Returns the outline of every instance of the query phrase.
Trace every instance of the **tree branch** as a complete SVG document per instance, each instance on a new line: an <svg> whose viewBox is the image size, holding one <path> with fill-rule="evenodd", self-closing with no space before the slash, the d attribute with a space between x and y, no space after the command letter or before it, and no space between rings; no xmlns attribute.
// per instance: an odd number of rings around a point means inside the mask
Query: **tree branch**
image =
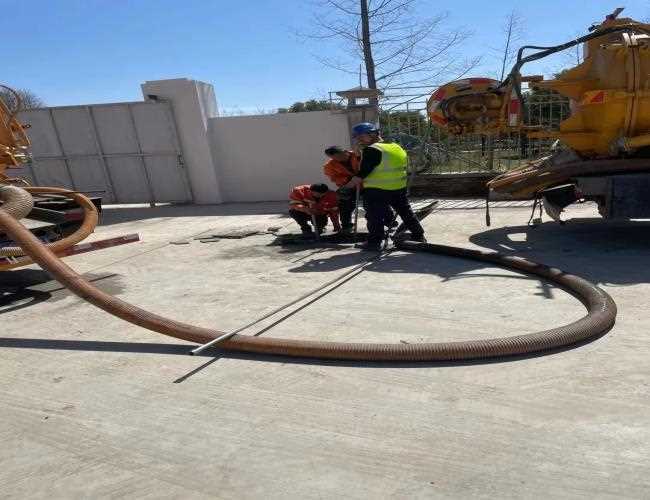
<svg viewBox="0 0 650 500"><path fill-rule="evenodd" d="M392 4L394 0L385 0L382 4L370 12L369 14L372 19L378 16L386 16L398 12L401 14L409 10L416 0L404 0L395 6L385 11L383 10L391 4Z"/></svg>
<svg viewBox="0 0 650 500"><path fill-rule="evenodd" d="M319 62L325 66L329 67L338 71L353 75L358 75L358 69L353 70L348 67L346 67L339 62L326 58L324 58L315 54L312 54Z"/></svg>
<svg viewBox="0 0 650 500"><path fill-rule="evenodd" d="M350 15L354 15L359 16L361 12L357 11L350 10L347 8L343 7L340 3L333 0L326 0L326 3L339 10L340 11Z"/></svg>
<svg viewBox="0 0 650 500"><path fill-rule="evenodd" d="M398 69L377 78L378 81L384 79L397 73L401 73L414 68L421 66L437 58L447 51L461 39L461 35L457 32L452 34L452 39L448 41L446 45L444 46L431 56L412 62L405 59Z"/></svg>

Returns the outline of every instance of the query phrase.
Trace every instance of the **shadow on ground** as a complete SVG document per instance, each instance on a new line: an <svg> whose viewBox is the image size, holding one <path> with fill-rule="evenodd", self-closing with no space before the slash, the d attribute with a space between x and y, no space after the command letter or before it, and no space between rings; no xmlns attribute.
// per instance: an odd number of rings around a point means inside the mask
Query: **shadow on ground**
<svg viewBox="0 0 650 500"><path fill-rule="evenodd" d="M605 221L601 219L573 219L564 225L551 222L532 227L526 226L501 227L484 231L470 236L470 241L479 246L506 254L517 255L565 270L585 278L595 283L607 285L630 285L650 282L650 267L646 264L650 253L650 222L622 221Z"/></svg>
<svg viewBox="0 0 650 500"><path fill-rule="evenodd" d="M519 273L509 270L502 272L495 270L487 273L484 269L495 269L494 265L469 259L456 258L442 255L434 255L422 253L409 253L398 251L379 256L379 254L362 252L336 254L321 258L314 254L308 261L303 261L297 266L289 269L289 273L312 273L342 271L364 263L369 262L363 269L367 272L394 274L422 274L440 277L443 282L462 279L468 279L505 278L515 280L533 281L538 283L537 291L532 294L549 299L554 299L553 291L559 288L555 285L538 277Z"/></svg>
<svg viewBox="0 0 650 500"><path fill-rule="evenodd" d="M198 367L176 379L173 383L181 383L220 359L235 359L256 362L366 368L437 368L511 362L521 361L564 352L592 343L608 333L603 333L581 342L559 348L522 355L481 359L456 361L404 362L331 360L323 359L300 358L276 355L255 354L231 351L223 351L216 348L209 349L195 357L202 362ZM61 340L33 338L0 337L0 349L31 349L71 351L129 353L164 355L178 355L189 356L190 350L196 346L191 344L92 341L84 340ZM207 363L202 360L209 357Z"/></svg>
<svg viewBox="0 0 650 500"><path fill-rule="evenodd" d="M36 269L19 269L0 273L0 315L22 309L48 300L53 302L64 299L72 294L65 287L51 278L47 272ZM120 275L112 273L99 274L93 273L88 273L83 276L101 290L114 296L122 294L126 288Z"/></svg>

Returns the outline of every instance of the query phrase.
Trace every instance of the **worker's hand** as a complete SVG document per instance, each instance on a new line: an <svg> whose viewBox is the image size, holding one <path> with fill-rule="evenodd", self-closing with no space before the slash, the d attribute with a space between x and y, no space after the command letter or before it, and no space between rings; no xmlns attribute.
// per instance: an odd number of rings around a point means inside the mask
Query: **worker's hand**
<svg viewBox="0 0 650 500"><path fill-rule="evenodd" d="M343 187L351 189L355 189L359 186L360 186L363 181L363 179L359 177L355 176Z"/></svg>
<svg viewBox="0 0 650 500"><path fill-rule="evenodd" d="M309 215L313 215L313 210L311 209L305 205L302 204L292 205L292 209L295 210L305 213Z"/></svg>

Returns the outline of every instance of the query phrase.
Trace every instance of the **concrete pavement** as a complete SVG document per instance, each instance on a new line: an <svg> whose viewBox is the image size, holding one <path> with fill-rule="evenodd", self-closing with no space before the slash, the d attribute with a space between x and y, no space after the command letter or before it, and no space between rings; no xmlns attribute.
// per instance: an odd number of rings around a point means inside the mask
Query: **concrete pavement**
<svg viewBox="0 0 650 500"><path fill-rule="evenodd" d="M576 273L603 286L619 305L618 323L610 333L589 344L550 355L492 363L382 365L307 361L218 353L190 358L189 345L124 323L68 294L35 268L0 276L0 380L0 490L5 498L642 498L650 497L650 340L646 298L650 290L648 223L598 223L590 205L571 208L572 223L527 228L529 208L516 206L492 209L492 228L484 227L483 212L466 205L443 204L425 223L431 242L487 248L520 255ZM270 226L286 226L292 221L280 215L285 204L239 204L208 207L108 208L95 239L139 231L143 242L66 259L70 266L96 280L97 286L137 305L188 322L230 331L347 270L368 257L350 248L323 249L274 246L272 234L201 244L194 236L245 229L264 231ZM410 342L483 338L528 332L567 323L583 315L585 310L573 297L541 281L475 262L397 252L263 335L347 341ZM187 245L170 245L170 240L189 240Z"/></svg>

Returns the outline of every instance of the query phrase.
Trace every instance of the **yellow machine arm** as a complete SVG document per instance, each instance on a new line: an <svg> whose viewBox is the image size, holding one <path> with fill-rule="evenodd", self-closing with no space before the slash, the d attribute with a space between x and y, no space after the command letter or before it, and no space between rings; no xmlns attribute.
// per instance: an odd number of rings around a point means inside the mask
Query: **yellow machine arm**
<svg viewBox="0 0 650 500"><path fill-rule="evenodd" d="M10 88L0 85L3 88L14 94L16 101L15 109L10 110L6 103L0 98L0 183L10 181L5 172L7 168L15 167L26 161L29 157L27 152L29 145L29 141L24 130L24 126L20 124L16 118L16 113L20 110L21 106L20 96Z"/></svg>

